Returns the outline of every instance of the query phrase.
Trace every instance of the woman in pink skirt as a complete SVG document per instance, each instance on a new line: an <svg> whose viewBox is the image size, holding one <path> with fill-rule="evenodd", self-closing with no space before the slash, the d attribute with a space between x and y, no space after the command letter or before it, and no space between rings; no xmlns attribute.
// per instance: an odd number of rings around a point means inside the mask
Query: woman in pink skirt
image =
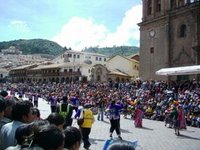
<svg viewBox="0 0 200 150"><path fill-rule="evenodd" d="M135 117L135 121L134 124L135 122L135 127L140 127L141 129L142 125L143 111L141 109L139 103L138 103L135 110L135 115L134 119Z"/></svg>
<svg viewBox="0 0 200 150"><path fill-rule="evenodd" d="M186 129L186 121L184 111L182 106L180 104L178 110L178 111L180 118L180 129Z"/></svg>

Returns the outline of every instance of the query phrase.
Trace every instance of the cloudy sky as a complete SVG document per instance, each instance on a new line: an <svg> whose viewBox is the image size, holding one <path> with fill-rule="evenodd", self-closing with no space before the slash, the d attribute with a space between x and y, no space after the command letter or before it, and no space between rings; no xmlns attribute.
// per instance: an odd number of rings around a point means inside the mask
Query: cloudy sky
<svg viewBox="0 0 200 150"><path fill-rule="evenodd" d="M103 47L105 46L109 47L115 45L126 45L139 46L139 28L136 23L141 22L142 12L142 0L71 0L0 0L0 41L5 41L21 39L31 39L38 38L51 40L56 42L62 46L70 47L75 50L80 50L86 47L95 46Z"/></svg>

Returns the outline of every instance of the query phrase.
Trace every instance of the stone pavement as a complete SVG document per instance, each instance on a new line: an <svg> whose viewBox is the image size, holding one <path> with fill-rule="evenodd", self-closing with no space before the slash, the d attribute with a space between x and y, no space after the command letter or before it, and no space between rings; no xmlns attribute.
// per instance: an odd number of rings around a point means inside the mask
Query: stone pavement
<svg viewBox="0 0 200 150"><path fill-rule="evenodd" d="M187 130L184 130L180 132L181 136L176 136L173 129L170 129L164 126L164 123L159 121L155 121L144 119L143 122L143 128L135 128L134 125L133 121L130 119L125 119L121 116L121 127L122 137L124 140L133 141L137 140L138 141L138 145L136 149L137 150L200 150L200 128L188 127L187 126ZM91 147L89 148L92 150L102 150L104 143L106 139L109 139L109 131L110 125L109 121L105 116L105 121L99 121L96 119L93 125L93 127L90 136ZM39 108L41 112L42 117L45 118L49 115L50 111L50 107L47 103L46 101L40 100L39 103ZM75 119L72 125L78 127ZM114 131L113 138L117 137L116 133ZM83 150L82 146L81 146L80 150Z"/></svg>

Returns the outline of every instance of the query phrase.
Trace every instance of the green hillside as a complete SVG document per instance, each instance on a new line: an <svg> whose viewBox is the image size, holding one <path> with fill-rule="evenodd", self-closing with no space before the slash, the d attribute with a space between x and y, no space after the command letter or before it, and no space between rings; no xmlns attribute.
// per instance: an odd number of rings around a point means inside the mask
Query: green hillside
<svg viewBox="0 0 200 150"><path fill-rule="evenodd" d="M14 46L24 53L25 54L42 54L54 56L54 57L62 53L67 50L71 50L71 48L64 47L64 48L62 47L58 44L52 41L41 39L33 39L29 40L19 39L21 40L16 40L4 42L0 42L0 50L9 48L10 46ZM134 46L116 46L112 47L106 47L102 48L96 47L85 48L85 49L81 51L86 52L98 53L106 55L110 57L117 55L129 56L131 55L139 52L139 48Z"/></svg>
<svg viewBox="0 0 200 150"><path fill-rule="evenodd" d="M116 46L112 47L103 47L105 48L92 47L84 49L83 52L91 52L98 53L106 55L110 57L117 55L129 56L134 54L139 53L139 48L134 46Z"/></svg>
<svg viewBox="0 0 200 150"><path fill-rule="evenodd" d="M24 53L22 54L45 54L54 55L54 56L59 54L63 52L63 47L62 47L56 43L48 40L40 39L35 39L27 40L19 39L21 40L16 40L5 42L0 42L0 49L6 49L10 47L10 46L14 46L16 47Z"/></svg>

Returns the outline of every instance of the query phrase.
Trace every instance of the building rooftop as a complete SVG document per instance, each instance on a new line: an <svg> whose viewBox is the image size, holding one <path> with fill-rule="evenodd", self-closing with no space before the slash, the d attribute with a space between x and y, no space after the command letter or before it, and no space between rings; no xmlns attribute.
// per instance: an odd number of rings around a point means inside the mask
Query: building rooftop
<svg viewBox="0 0 200 150"><path fill-rule="evenodd" d="M131 77L129 75L117 69L113 70L108 70L111 71L107 74L112 75L116 75L124 76L128 77L126 76Z"/></svg>
<svg viewBox="0 0 200 150"><path fill-rule="evenodd" d="M70 51L66 51L65 53L77 53L75 54L79 53L77 54L90 55L97 56L108 57L105 55L97 53L85 52L72 50L68 50Z"/></svg>

